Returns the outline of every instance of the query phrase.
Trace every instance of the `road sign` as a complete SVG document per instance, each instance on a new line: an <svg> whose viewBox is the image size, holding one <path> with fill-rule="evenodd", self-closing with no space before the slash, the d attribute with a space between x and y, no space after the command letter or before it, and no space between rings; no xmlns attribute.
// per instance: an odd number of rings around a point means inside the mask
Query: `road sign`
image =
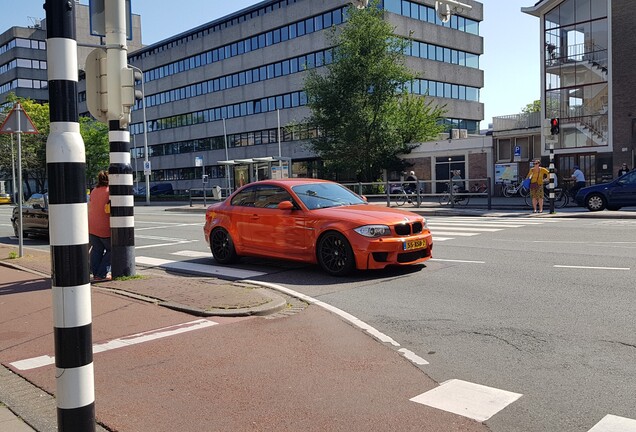
<svg viewBox="0 0 636 432"><path fill-rule="evenodd" d="M514 149L514 156L513 161L516 162L520 161L521 159L521 147L519 146L515 146Z"/></svg>
<svg viewBox="0 0 636 432"><path fill-rule="evenodd" d="M22 108L20 104L16 103L13 109L9 113L5 120L0 127L0 133L17 133L38 134L39 132L26 112Z"/></svg>
<svg viewBox="0 0 636 432"><path fill-rule="evenodd" d="M151 174L151 162L149 161L144 161L144 175L148 175Z"/></svg>

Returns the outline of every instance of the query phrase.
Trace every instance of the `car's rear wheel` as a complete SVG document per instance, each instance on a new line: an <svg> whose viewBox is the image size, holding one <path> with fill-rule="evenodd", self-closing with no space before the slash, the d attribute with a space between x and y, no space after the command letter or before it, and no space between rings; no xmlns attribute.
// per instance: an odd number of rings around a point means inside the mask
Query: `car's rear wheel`
<svg viewBox="0 0 636 432"><path fill-rule="evenodd" d="M222 228L215 228L210 235L210 247L214 260L221 264L230 264L238 260L238 256L235 249L232 238L226 230Z"/></svg>
<svg viewBox="0 0 636 432"><path fill-rule="evenodd" d="M335 231L331 231L324 234L319 241L317 248L317 256L319 264L325 272L333 276L343 276L348 274L355 268L355 260L352 248L345 236Z"/></svg>
<svg viewBox="0 0 636 432"><path fill-rule="evenodd" d="M586 207L591 211L600 211L606 209L606 204L605 200L603 196L599 194L592 194L586 198Z"/></svg>

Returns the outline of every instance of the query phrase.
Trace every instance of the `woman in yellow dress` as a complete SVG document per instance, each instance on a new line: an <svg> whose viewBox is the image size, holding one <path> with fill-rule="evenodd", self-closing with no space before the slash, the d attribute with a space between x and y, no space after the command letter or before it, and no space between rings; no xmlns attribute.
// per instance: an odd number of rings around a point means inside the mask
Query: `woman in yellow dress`
<svg viewBox="0 0 636 432"><path fill-rule="evenodd" d="M541 166L540 160L536 159L533 166L526 177L530 179L530 194L532 199L533 213L537 213L537 203L538 205L539 213L543 213L544 193L543 185L547 180L550 172L545 168Z"/></svg>

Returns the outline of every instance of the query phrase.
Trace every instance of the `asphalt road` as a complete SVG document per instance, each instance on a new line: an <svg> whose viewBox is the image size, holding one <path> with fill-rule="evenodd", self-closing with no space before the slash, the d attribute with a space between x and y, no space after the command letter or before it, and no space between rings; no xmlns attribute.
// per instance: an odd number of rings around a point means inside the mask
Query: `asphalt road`
<svg viewBox="0 0 636 432"><path fill-rule="evenodd" d="M345 279L326 277L317 267L249 259L237 267L252 279L282 285L341 309L366 322L430 363L418 367L437 382L458 379L524 395L485 422L494 432L575 431L634 431L635 420L623 420L629 429L608 429L608 415L629 419L636 419L636 371L633 360L636 349L634 277L636 270L636 220L608 219L487 218L429 217L435 241L434 259L421 267L357 274ZM164 212L159 207L137 207L136 212L136 256L200 265L199 269L212 266L207 246L202 237L203 215ZM0 209L0 241L11 242L7 212L5 207ZM47 247L45 241L27 239L24 246Z"/></svg>

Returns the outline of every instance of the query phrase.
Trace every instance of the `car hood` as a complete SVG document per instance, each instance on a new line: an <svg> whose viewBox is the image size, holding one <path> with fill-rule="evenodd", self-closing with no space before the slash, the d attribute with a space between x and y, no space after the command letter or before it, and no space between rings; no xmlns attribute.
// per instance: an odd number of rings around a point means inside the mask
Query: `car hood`
<svg viewBox="0 0 636 432"><path fill-rule="evenodd" d="M374 205L361 204L357 205L343 206L312 210L311 213L336 220L344 220L353 222L359 225L372 224L386 224L390 225L410 221L420 220L421 216L409 211Z"/></svg>

